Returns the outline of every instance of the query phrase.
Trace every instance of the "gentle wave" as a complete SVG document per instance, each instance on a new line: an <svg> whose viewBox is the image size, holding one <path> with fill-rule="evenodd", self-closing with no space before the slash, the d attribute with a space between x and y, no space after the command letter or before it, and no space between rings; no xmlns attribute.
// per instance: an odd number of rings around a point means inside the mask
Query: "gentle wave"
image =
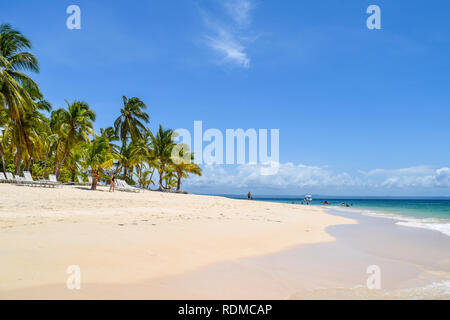
<svg viewBox="0 0 450 320"><path fill-rule="evenodd" d="M440 232L450 237L450 222L435 218L423 218L423 219L401 216L401 215L384 212L380 212L358 208L347 208L333 207L333 210L356 213L355 212L365 215L373 217L382 218L386 218L394 220L397 220L396 224L407 227L419 228L431 230Z"/></svg>
<svg viewBox="0 0 450 320"><path fill-rule="evenodd" d="M445 280L440 282L434 282L428 285L421 287L406 288L390 290L370 290L362 286L358 286L351 288L326 288L300 291L290 296L289 299L342 299L346 300L357 299L401 299L414 300L437 299L450 299L450 281Z"/></svg>
<svg viewBox="0 0 450 320"><path fill-rule="evenodd" d="M417 221L400 221L402 222L397 222L396 224L409 227L420 228L433 230L438 231L448 236L450 236L450 223L429 223Z"/></svg>

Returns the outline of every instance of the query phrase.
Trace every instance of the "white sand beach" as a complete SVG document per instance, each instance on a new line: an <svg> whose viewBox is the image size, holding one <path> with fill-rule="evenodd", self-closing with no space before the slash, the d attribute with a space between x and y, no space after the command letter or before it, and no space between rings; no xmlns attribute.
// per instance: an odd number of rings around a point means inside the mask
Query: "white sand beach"
<svg viewBox="0 0 450 320"><path fill-rule="evenodd" d="M55 298L113 298L177 298L184 289L176 284L164 286L163 279L180 276L215 264L231 262L243 258L261 256L282 251L299 245L332 242L334 238L324 230L327 226L356 223L352 220L327 214L321 208L284 204L230 199L219 197L152 192L134 193L119 192L109 193L105 187L93 192L84 186L66 186L56 189L34 188L1 183L0 226L0 299ZM71 265L80 266L82 290L67 290L66 283L68 276L65 271ZM127 291L99 289L108 287L127 286ZM285 298L285 293L272 292L272 298ZM199 298L217 297L215 293L209 296L207 289ZM259 291L256 287L247 291L250 295ZM139 287L143 282L159 284Z"/></svg>
<svg viewBox="0 0 450 320"><path fill-rule="evenodd" d="M310 299L450 299L450 238L439 232L396 225L393 220L325 210L320 207L231 199L221 197L164 193L147 191L142 193L108 192L105 186L94 192L83 186L66 186L55 189L48 189L0 184L0 299ZM367 268L372 265L379 266L382 275L380 290L369 290L366 285L368 277ZM79 266L81 274L80 290L69 290L66 283L70 275L65 272L69 266Z"/></svg>

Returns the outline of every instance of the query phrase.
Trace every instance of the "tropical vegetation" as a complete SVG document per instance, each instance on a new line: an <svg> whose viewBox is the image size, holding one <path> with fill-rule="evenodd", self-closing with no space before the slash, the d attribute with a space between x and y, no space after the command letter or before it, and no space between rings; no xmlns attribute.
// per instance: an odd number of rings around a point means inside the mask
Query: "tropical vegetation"
<svg viewBox="0 0 450 320"><path fill-rule="evenodd" d="M123 96L123 105L117 118L112 126L95 131L94 126L96 115L91 106L85 101L67 101L63 108L55 108L46 100L38 85L29 74L39 73L39 64L37 59L30 51L32 47L31 42L20 32L8 24L0 24L0 172L10 172L16 175L22 175L23 171L30 171L35 179L48 179L48 174L54 174L60 182L77 182L79 177L86 180L88 175L92 177L91 189L96 189L99 180L109 182L109 178L114 172L128 183L149 189L153 186L159 190L180 190L182 180L192 174L202 175L201 168L193 162L194 156L186 146L174 142L175 135L173 130L163 128L160 124L156 134L149 129L150 117L145 103L137 97L128 98Z"/></svg>

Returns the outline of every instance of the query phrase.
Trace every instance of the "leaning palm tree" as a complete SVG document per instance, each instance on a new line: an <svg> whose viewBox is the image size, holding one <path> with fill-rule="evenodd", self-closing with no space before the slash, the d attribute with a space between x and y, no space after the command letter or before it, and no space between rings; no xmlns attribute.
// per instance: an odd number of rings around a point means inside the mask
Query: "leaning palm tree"
<svg viewBox="0 0 450 320"><path fill-rule="evenodd" d="M26 108L32 108L33 104L33 98L39 98L41 95L38 85L27 75L20 71L26 71L39 72L39 66L36 57L32 54L23 50L31 49L31 42L18 31L14 29L8 24L0 24L0 107L8 107L12 120L16 120Z"/></svg>
<svg viewBox="0 0 450 320"><path fill-rule="evenodd" d="M62 138L62 148L63 156L56 168L56 172L55 173L57 177L59 176L61 169L70 151L78 144L83 142L85 143L89 141L89 135L94 135L93 124L96 117L94 111L92 111L87 103L79 101L76 101L71 104L66 101L69 109L60 109L55 112L59 113L56 117L60 123L59 132Z"/></svg>
<svg viewBox="0 0 450 320"><path fill-rule="evenodd" d="M149 121L149 115L145 112L146 106L139 98L135 97L128 99L123 95L123 102L124 106L121 110L120 116L116 119L114 123L114 127L122 142L122 144L125 148L129 137L134 142L142 138L142 133L146 130L145 126Z"/></svg>
<svg viewBox="0 0 450 320"><path fill-rule="evenodd" d="M166 166L172 164L172 150L175 145L173 140L173 136L174 132L170 129L166 130L160 125L156 136L150 132L150 147L152 151L152 156L155 163L156 168L159 174L159 190L163 190L163 179L165 171Z"/></svg>
<svg viewBox="0 0 450 320"><path fill-rule="evenodd" d="M35 100L40 99L42 95L37 84L27 75L23 71L39 72L39 66L36 57L32 54L24 50L31 49L31 42L18 31L14 29L8 24L0 24L0 109L7 109L11 124L15 128L16 132L14 136L15 140L16 156L16 174L20 169L20 165L22 158L22 153L23 147L26 147L27 142L24 136L22 122L25 117L25 112L33 112L36 107Z"/></svg>

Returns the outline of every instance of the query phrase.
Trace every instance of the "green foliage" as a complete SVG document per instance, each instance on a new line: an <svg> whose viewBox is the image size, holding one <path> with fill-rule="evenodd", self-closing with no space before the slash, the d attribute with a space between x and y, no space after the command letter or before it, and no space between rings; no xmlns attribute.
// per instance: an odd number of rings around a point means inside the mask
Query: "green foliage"
<svg viewBox="0 0 450 320"><path fill-rule="evenodd" d="M0 168L17 175L30 168L34 178L48 178L48 174L56 174L61 182L77 181L77 176L82 176L85 181L88 175L98 174L102 180L108 183L113 172L118 173L122 170L121 178L131 185L138 184L146 189L155 184L152 177L156 171L159 175L159 189L180 189L181 180L191 174L201 175L201 169L189 161L173 163L172 154L175 147L173 130L160 127L155 136L147 127L150 118L146 111L147 105L137 97L129 98L123 97L123 106L118 117L112 126L100 130L100 136L94 130L95 113L86 102L81 101L67 102L66 108L59 108L53 111L50 103L44 99L39 87L26 72L39 72L38 59L31 53L27 51L31 49L31 42L23 35L8 24L0 24L0 126L5 128L0 136ZM183 151L182 158L193 159L193 154ZM43 113L51 111L50 118L46 117ZM115 143L121 141L120 146Z"/></svg>

